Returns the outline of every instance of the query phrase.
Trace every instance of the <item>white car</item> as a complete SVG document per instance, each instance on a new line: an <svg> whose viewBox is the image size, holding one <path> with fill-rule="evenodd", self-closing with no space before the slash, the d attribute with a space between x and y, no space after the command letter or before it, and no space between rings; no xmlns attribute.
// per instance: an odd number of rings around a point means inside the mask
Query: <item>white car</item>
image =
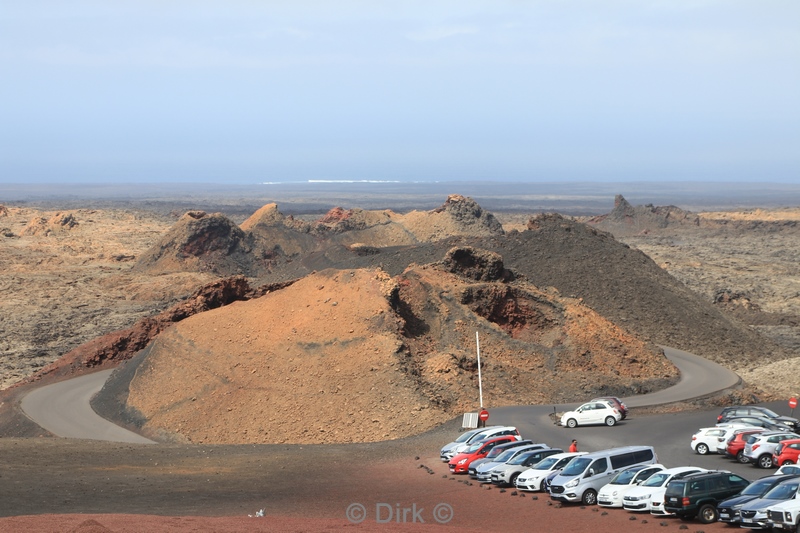
<svg viewBox="0 0 800 533"><path fill-rule="evenodd" d="M463 433L455 440L442 447L440 451L440 458L443 462L447 462L453 456L449 454L461 444L467 443L472 437L489 429L491 428L478 428L467 431Z"/></svg>
<svg viewBox="0 0 800 533"><path fill-rule="evenodd" d="M611 402L600 400L596 400L584 404L575 410L564 413L561 418L560 425L572 428L582 425L599 424L604 424L608 426L614 426L622 417L621 413L615 408Z"/></svg>
<svg viewBox="0 0 800 533"><path fill-rule="evenodd" d="M632 488L623 496L623 508L629 511L652 512L652 501L660 501L659 508L663 512L663 501L667 483L676 476L682 477L690 473L705 471L705 469L697 467L689 467L685 466L663 470L652 475L640 485Z"/></svg>
<svg viewBox="0 0 800 533"><path fill-rule="evenodd" d="M623 507L623 496L632 488L639 485L654 474L665 469L664 465L656 464L651 465L637 465L621 471L607 484L598 491L597 502L599 506L608 507Z"/></svg>
<svg viewBox="0 0 800 533"><path fill-rule="evenodd" d="M800 466L795 464L789 464L787 463L782 466L776 470L776 472L772 475L800 475Z"/></svg>
<svg viewBox="0 0 800 533"><path fill-rule="evenodd" d="M566 452L553 455L542 460L533 467L526 470L519 474L514 484L518 490L529 491L539 491L546 492L545 487L545 481L548 476L553 473L561 470L575 457L586 454L588 452Z"/></svg>
<svg viewBox="0 0 800 533"><path fill-rule="evenodd" d="M701 428L693 435L690 444L692 450L701 455L705 455L709 453L718 453L718 447L721 443L726 442L728 436L732 435L735 429L746 427L742 425L719 425L713 427Z"/></svg>
<svg viewBox="0 0 800 533"><path fill-rule="evenodd" d="M463 452L471 446L475 444L494 437L500 436L513 435L518 440L522 440L516 427L506 426L492 426L472 434L464 441L460 443L452 443L446 446L446 450L443 448L441 452L441 460L446 463L456 455Z"/></svg>

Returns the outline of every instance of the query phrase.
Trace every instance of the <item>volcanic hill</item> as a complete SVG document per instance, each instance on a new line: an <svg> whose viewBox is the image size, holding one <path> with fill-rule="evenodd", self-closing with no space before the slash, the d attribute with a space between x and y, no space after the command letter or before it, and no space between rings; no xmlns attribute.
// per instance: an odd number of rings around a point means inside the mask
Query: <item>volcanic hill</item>
<svg viewBox="0 0 800 533"><path fill-rule="evenodd" d="M162 332L145 352L133 360L125 415L139 424L145 433L160 439L209 443L308 443L359 442L398 438L422 432L477 406L477 365L475 359L475 333L480 332L485 404L489 405L562 402L603 394L629 395L664 387L677 379L677 372L661 350L614 325L575 298L565 298L552 289L543 291L506 269L499 254L459 246L448 251L441 261L427 265L414 265L394 277L376 268L330 269L310 274L286 287L259 297L195 315Z"/></svg>

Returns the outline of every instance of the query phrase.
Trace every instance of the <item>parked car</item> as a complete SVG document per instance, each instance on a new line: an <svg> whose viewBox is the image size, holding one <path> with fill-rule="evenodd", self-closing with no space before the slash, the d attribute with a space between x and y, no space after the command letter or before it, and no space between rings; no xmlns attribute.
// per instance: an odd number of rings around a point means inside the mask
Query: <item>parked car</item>
<svg viewBox="0 0 800 533"><path fill-rule="evenodd" d="M760 498L780 482L797 477L792 475L772 475L755 480L742 490L738 495L720 502L717 506L719 517L719 521L735 525L739 524L741 518L740 513L741 507L756 499Z"/></svg>
<svg viewBox="0 0 800 533"><path fill-rule="evenodd" d="M700 522L706 524L716 522L720 516L717 506L720 502L738 494L750 484L748 480L728 471L707 471L688 475L679 479L673 479L667 484L664 496L664 513L674 515L686 520L696 518Z"/></svg>
<svg viewBox="0 0 800 533"><path fill-rule="evenodd" d="M447 462L453 455L448 456L447 454L457 446L464 443L468 443L468 441L476 435L485 431L487 431L500 426L493 426L485 428L476 428L463 433L453 441L443 446L440 451L440 458L443 462Z"/></svg>
<svg viewBox="0 0 800 533"><path fill-rule="evenodd" d="M773 475L789 474L794 475L800 475L800 466L796 465L784 464L783 466L779 467Z"/></svg>
<svg viewBox="0 0 800 533"><path fill-rule="evenodd" d="M610 426L614 426L622 417L621 413L615 408L611 402L603 400L601 401L593 401L585 403L575 410L564 413L560 420L560 424L573 429L579 425L604 424Z"/></svg>
<svg viewBox="0 0 800 533"><path fill-rule="evenodd" d="M547 449L529 450L522 453L504 463L493 468L490 472L490 480L493 484L502 485L514 485L517 478L522 472L537 464L547 457L563 452L563 450L555 448L545 448Z"/></svg>
<svg viewBox="0 0 800 533"><path fill-rule="evenodd" d="M798 463L798 456L800 456L800 439L791 439L780 442L773 453L773 465L781 466L789 464L794 464Z"/></svg>
<svg viewBox="0 0 800 533"><path fill-rule="evenodd" d="M622 420L627 419L628 409L626 405L620 398L613 396L606 396L604 397L593 398L592 402L597 401L606 401L611 402L614 407L620 412Z"/></svg>
<svg viewBox="0 0 800 533"><path fill-rule="evenodd" d="M794 532L800 531L800 498L794 498L796 499L786 500L769 507L767 510L767 519L773 530L773 531L782 530Z"/></svg>
<svg viewBox="0 0 800 533"><path fill-rule="evenodd" d="M763 428L770 431L794 431L795 427L774 420L766 417L749 416L747 417L737 417L728 419L722 424L740 424Z"/></svg>
<svg viewBox="0 0 800 533"><path fill-rule="evenodd" d="M515 436L506 435L493 438L474 444L465 451L455 456L448 462L448 466L451 473L458 474L467 474L469 466L472 461L485 457L495 446L515 440Z"/></svg>
<svg viewBox="0 0 800 533"><path fill-rule="evenodd" d="M492 460L480 464L475 470L474 478L481 482L491 482L491 472L493 468L506 463L526 451L549 448L550 447L542 442L537 444L531 444L520 447L513 448L505 451Z"/></svg>
<svg viewBox="0 0 800 533"><path fill-rule="evenodd" d="M663 496L668 482L695 472L706 471L699 467L685 466L666 469L655 473L637 487L632 487L623 497L623 508L628 511L649 512L652 510L652 501L658 502L658 511L662 511Z"/></svg>
<svg viewBox="0 0 800 533"><path fill-rule="evenodd" d="M575 457L582 455L586 455L587 452L564 452L545 458L534 466L522 472L517 478L515 482L517 489L525 491L539 491L546 492L546 478L551 474L555 475L559 472Z"/></svg>
<svg viewBox="0 0 800 533"><path fill-rule="evenodd" d="M798 419L793 417L779 415L773 411L767 408L759 406L746 405L744 406L732 406L724 408L718 416L717 423L721 423L726 421L731 418L750 416L757 416L772 419L791 427L793 429L798 429Z"/></svg>
<svg viewBox="0 0 800 533"><path fill-rule="evenodd" d="M622 507L622 499L629 489L640 484L655 473L665 469L664 465L656 464L651 465L637 465L621 471L607 484L598 491L597 502L599 506L608 507Z"/></svg>
<svg viewBox="0 0 800 533"><path fill-rule="evenodd" d="M594 505L597 500L597 492L613 478L617 473L626 468L639 464L657 464L657 456L652 446L628 446L598 451L574 458L561 472L554 477L550 486L550 498L563 502L581 502L585 505Z"/></svg>
<svg viewBox="0 0 800 533"><path fill-rule="evenodd" d="M800 488L800 478L793 478L782 482L774 487L761 498L753 500L742 506L740 513L740 526L745 528L756 529L771 529L771 524L768 517L768 510L788 500L793 500L797 499Z"/></svg>
<svg viewBox="0 0 800 533"><path fill-rule="evenodd" d="M471 446L480 442L486 440L499 436L513 435L517 441L522 439L517 428L510 426L492 426L494 427L484 428L480 431L474 434L465 441L452 447L440 455L448 462L456 455L464 451Z"/></svg>
<svg viewBox="0 0 800 533"><path fill-rule="evenodd" d="M763 428L750 427L752 428L735 429L733 434L727 438L724 454L728 457L734 458L741 463L746 463L749 461L744 456L744 448L748 437L756 433L762 433L767 430Z"/></svg>
<svg viewBox="0 0 800 533"><path fill-rule="evenodd" d="M800 438L800 435L789 432L764 432L751 435L746 442L743 456L751 463L762 468L771 468L773 465L773 453L779 443L785 440Z"/></svg>
<svg viewBox="0 0 800 533"><path fill-rule="evenodd" d="M745 425L732 425L728 427L724 426L719 426L704 428L700 429L692 435L690 446L692 450L701 455L712 453L717 453L717 447L720 442L725 440L728 435L732 434L735 429L748 427Z"/></svg>
<svg viewBox="0 0 800 533"><path fill-rule="evenodd" d="M496 460L496 458L507 450L512 448L534 444L531 440L522 440L518 441L513 441L495 446L484 458L478 459L471 462L467 473L473 478L477 478L477 467L487 462L492 462ZM543 447L546 446L542 444Z"/></svg>

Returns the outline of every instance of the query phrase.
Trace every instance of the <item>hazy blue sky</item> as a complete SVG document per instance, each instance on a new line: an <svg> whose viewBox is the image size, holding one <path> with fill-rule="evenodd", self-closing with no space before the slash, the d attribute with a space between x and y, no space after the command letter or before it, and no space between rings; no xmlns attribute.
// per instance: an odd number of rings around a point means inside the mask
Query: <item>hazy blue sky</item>
<svg viewBox="0 0 800 533"><path fill-rule="evenodd" d="M800 0L382 1L236 1L74 1L0 0L0 182L172 181L247 182L314 180L503 180L556 181L707 180L800 182Z"/></svg>

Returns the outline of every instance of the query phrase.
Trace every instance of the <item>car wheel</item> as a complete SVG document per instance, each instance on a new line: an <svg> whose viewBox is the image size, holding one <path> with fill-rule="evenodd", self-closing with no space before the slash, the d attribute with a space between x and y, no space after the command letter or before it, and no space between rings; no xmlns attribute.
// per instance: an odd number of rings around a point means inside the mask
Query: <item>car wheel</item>
<svg viewBox="0 0 800 533"><path fill-rule="evenodd" d="M610 427L614 426L617 422L616 418L612 416L608 416L605 420L605 424Z"/></svg>
<svg viewBox="0 0 800 533"><path fill-rule="evenodd" d="M582 497L582 503L585 505L595 505L597 502L597 493L591 489L587 489L584 493Z"/></svg>
<svg viewBox="0 0 800 533"><path fill-rule="evenodd" d="M578 427L577 426L577 421L574 419L571 418L567 420L567 427L572 428Z"/></svg>
<svg viewBox="0 0 800 533"><path fill-rule="evenodd" d="M703 443L699 443L696 447L695 452L701 455L706 455L709 451L709 449L707 445Z"/></svg>
<svg viewBox="0 0 800 533"><path fill-rule="evenodd" d="M519 473L513 473L510 478L510 482L509 482L511 486L516 486L516 480L519 475Z"/></svg>
<svg viewBox="0 0 800 533"><path fill-rule="evenodd" d="M747 458L744 454L743 450L737 451L736 458L740 463L745 464L749 462Z"/></svg>
<svg viewBox="0 0 800 533"><path fill-rule="evenodd" d="M783 463L779 466L788 465L794 464L794 461L791 459L787 459L783 461Z"/></svg>
<svg viewBox="0 0 800 533"><path fill-rule="evenodd" d="M758 466L762 468L767 469L771 468L773 464L773 461L771 455L765 454L761 456L760 456L758 460Z"/></svg>
<svg viewBox="0 0 800 533"><path fill-rule="evenodd" d="M540 488L540 491L545 492L547 492L546 482L546 478L541 480L539 488Z"/></svg>
<svg viewBox="0 0 800 533"><path fill-rule="evenodd" d="M706 524L714 523L718 520L719 516L716 506L712 504L705 504L700 507L698 511L698 519L701 523Z"/></svg>

